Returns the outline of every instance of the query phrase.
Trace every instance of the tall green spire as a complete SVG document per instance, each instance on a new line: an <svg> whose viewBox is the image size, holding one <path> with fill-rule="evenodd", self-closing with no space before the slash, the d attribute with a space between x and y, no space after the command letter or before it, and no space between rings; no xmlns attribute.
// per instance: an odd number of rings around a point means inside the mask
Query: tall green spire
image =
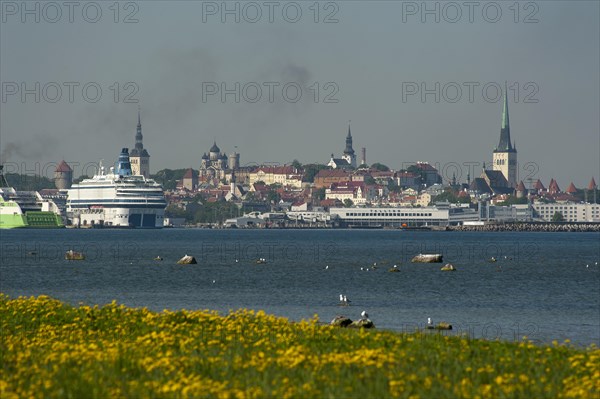
<svg viewBox="0 0 600 399"><path fill-rule="evenodd" d="M501 128L504 129L509 126L509 122L508 103L507 88L505 84L504 101L504 103L502 117L502 123Z"/></svg>
<svg viewBox="0 0 600 399"><path fill-rule="evenodd" d="M501 131L500 140L495 152L514 152L516 151L511 144L510 133L509 113L508 108L508 96L506 84L505 83L504 102L502 116Z"/></svg>

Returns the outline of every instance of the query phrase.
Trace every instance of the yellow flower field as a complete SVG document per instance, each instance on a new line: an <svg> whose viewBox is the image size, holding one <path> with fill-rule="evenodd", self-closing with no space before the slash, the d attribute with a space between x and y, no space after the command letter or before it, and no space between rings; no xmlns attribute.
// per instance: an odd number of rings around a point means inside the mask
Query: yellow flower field
<svg viewBox="0 0 600 399"><path fill-rule="evenodd" d="M530 343L492 342L435 334L403 334L386 331L350 330L321 325L317 318L297 323L260 312L241 310L223 316L211 311L152 312L144 308L134 309L113 303L100 307L81 306L74 307L48 297L10 299L0 293L0 361L0 398L96 398L123 397L194 398L198 397L235 398L275 397L280 398L384 398L388 397L417 398L447 397L492 398L518 397L523 398L597 398L600 391L600 350L596 347L580 350L565 345L537 346Z"/></svg>

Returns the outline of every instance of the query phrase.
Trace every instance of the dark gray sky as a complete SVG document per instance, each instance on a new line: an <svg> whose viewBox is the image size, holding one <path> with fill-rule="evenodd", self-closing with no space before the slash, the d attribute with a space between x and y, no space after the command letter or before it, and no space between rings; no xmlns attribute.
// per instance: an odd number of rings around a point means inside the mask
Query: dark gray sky
<svg viewBox="0 0 600 399"><path fill-rule="evenodd" d="M118 3L118 14L114 2L76 2L71 10L61 2L1 2L0 74L2 89L0 128L3 161L28 173L63 159L80 166L100 159L112 163L122 147L133 147L138 104L141 108L145 146L151 155L151 172L164 168L196 167L215 139L223 152L240 151L242 164L269 162L327 162L331 153L342 154L348 121L352 120L355 151L366 146L368 163L382 162L395 169L414 161L436 162L449 178L458 163L464 181L470 163L479 175L482 161L489 162L500 133L502 102L495 89L509 86L511 133L517 145L520 178L541 178L546 185L553 176L564 190L571 180L579 187L587 184L592 175L600 182L600 120L599 2L595 1L483 2L427 2L426 11L422 2L363 1L313 2L227 2L228 10L239 9L239 16L225 13L222 2L187 1L183 2L145 1ZM293 103L298 87L303 97ZM221 99L221 88L232 90ZM259 87L263 96L254 102Z"/></svg>

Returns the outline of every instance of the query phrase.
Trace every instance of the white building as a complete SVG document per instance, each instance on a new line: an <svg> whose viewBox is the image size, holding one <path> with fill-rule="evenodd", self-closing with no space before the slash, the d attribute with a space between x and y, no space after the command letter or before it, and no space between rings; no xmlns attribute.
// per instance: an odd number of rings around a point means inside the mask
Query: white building
<svg viewBox="0 0 600 399"><path fill-rule="evenodd" d="M249 184L252 185L257 182L261 181L268 185L275 184L279 184L284 187L302 188L302 172L291 166L264 166L258 168L249 174Z"/></svg>
<svg viewBox="0 0 600 399"><path fill-rule="evenodd" d="M330 213L333 219L336 217L342 227L412 227L435 226L442 226L462 224L466 221L474 221L479 220L479 216L475 209L463 207L457 207L441 209L436 207L410 208L399 208L375 207L373 208L331 208Z"/></svg>
<svg viewBox="0 0 600 399"><path fill-rule="evenodd" d="M551 221L555 213L559 212L562 214L564 221L571 222L600 222L600 204L580 203L534 203L533 206L539 218L543 219L545 221Z"/></svg>

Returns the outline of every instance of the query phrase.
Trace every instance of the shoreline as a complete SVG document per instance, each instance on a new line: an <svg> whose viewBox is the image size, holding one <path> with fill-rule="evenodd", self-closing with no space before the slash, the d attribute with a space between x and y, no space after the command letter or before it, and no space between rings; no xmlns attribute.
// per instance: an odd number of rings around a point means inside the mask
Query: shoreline
<svg viewBox="0 0 600 399"><path fill-rule="evenodd" d="M259 227L230 228L218 226L166 226L162 228L135 228L93 227L81 228L70 226L63 227L60 229L75 230L160 230L164 229L191 230L254 230L353 230L380 230L440 232L448 231L452 232L456 231L461 232L600 232L600 223L550 223L521 222L517 223L492 224L473 226L467 226L463 225L455 226L429 226L409 227L405 228L381 226L373 227L366 227L352 226L348 227L316 226L281 226ZM56 230L53 228L43 228L29 227L25 230ZM22 229L3 229L0 231L20 230Z"/></svg>
<svg viewBox="0 0 600 399"><path fill-rule="evenodd" d="M600 352L595 345L584 349L572 347L568 341L541 346L535 345L526 338L518 342L502 342L420 333L398 333L382 330L352 330L322 324L318 318L294 322L259 311L241 309L224 316L209 310L189 310L154 312L144 308L129 308L115 302L102 306L72 306L47 296L12 298L0 294L5 364L0 394L6 398L67 396L96 398L114 397L340 397L350 393L354 397L405 397L408 393L423 397L592 397L600 381L597 362Z"/></svg>

